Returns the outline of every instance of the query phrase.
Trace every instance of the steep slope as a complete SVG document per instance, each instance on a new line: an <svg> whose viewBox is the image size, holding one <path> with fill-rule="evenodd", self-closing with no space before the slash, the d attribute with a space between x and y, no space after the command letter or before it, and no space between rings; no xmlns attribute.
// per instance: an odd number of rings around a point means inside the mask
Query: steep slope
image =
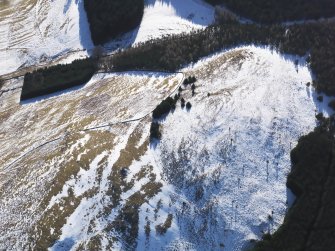
<svg viewBox="0 0 335 251"><path fill-rule="evenodd" d="M101 166L99 155L111 154L112 158L116 158L123 146L136 128L140 133L143 129L142 121L127 122L144 116L152 110L158 102L175 89L182 79L182 74L170 74L133 72L124 74L98 75L83 88L35 103L18 104L20 93L20 89L5 93L1 96L0 103L1 108L0 117L1 128L0 133L1 142L0 159L0 189L1 211L0 216L2 223L0 227L1 236L0 243L0 249L16 250L31 247L44 250L53 243L66 219L78 205L83 196L102 196L96 188L98 183L90 184L81 183L79 193L74 193L73 202L63 200L64 213L59 207L51 207L54 202L53 196L63 190L67 192L63 186L73 178L79 178L81 169L88 171L91 164ZM102 124L103 131L85 130ZM22 84L22 79L6 83L11 86ZM104 167L100 167L99 171L91 173L102 175ZM110 189L110 183L104 180L102 185ZM93 182L90 176L85 176L83 181ZM115 170L115 175L119 178L119 171Z"/></svg>
<svg viewBox="0 0 335 251"><path fill-rule="evenodd" d="M212 23L214 19L214 9L207 5L203 1L187 0L183 1L173 0L148 0L146 5L142 22L139 28L133 35L134 44L146 41L150 39L158 38L170 34L177 34L185 32L189 32L195 29L200 29L204 28Z"/></svg>
<svg viewBox="0 0 335 251"><path fill-rule="evenodd" d="M0 65L1 67L0 74L7 73L16 69L21 66L27 65L36 64L72 51L78 57L88 55L83 49L89 49L93 46L91 41L85 12L81 1L67 0L54 1L40 0L30 0L28 1L18 0L5 2L4 9L0 11Z"/></svg>
<svg viewBox="0 0 335 251"><path fill-rule="evenodd" d="M314 91L305 84L311 81L311 74L302 59L296 66L293 57L282 56L265 48L243 47L215 55L183 70L186 75L195 75L197 79L194 97L189 86L180 95L193 106L190 110L182 109L178 101L176 110L160 121L162 130L162 140L149 143L150 116L131 122L130 118L140 118L149 112L167 95L173 93L183 79L182 74L149 74L127 73L119 75L98 75L84 88L59 97L21 106L17 104L19 91L5 93L0 98L2 111L0 115L1 126L0 133L1 140L0 217L3 223L0 227L0 248L16 249L25 248L60 250L176 250L223 250L239 250L254 239L260 238L263 231L274 231L281 224L291 198L286 188L286 176L290 169L289 152L300 136L312 130L316 123L314 117L316 107ZM99 124L108 125L94 130L80 131ZM13 80L9 85L21 85ZM54 139L50 144L40 145Z"/></svg>
<svg viewBox="0 0 335 251"><path fill-rule="evenodd" d="M189 111L179 108L162 122L162 139L156 150L151 152L161 174L173 188L162 194L163 206L162 215L169 213L174 215L174 226L164 240L155 241L155 232L146 244L142 242L142 246L154 251L163 246L179 247L177 245L189 246L196 250L221 250L224 246L226 250L240 250L252 240L260 238L264 232L273 231L281 224L291 199L285 185L290 166L289 152L301 135L313 129L315 125L314 111L315 107L312 90L304 84L311 81L310 73L306 67L297 66L274 52L251 47L234 50L224 55L216 56L191 68L189 73L198 77L194 97L191 97L191 91L187 90L183 96L185 100L191 102L192 107ZM142 227L145 223L146 211L153 203L149 203L142 207ZM149 221L155 222L151 214Z"/></svg>
<svg viewBox="0 0 335 251"><path fill-rule="evenodd" d="M92 41L84 5L82 0L61 0L57 1L39 0L18 0L14 1L0 1L0 75L11 72L20 67L42 63L55 59L63 59L63 63L70 62L74 59L85 57L92 52L94 47ZM202 1L190 0L181 2L176 0L171 1L161 0L148 0L145 7L143 19L140 27L111 42L107 43L105 47L111 51L123 47L132 46L133 44L170 34L185 32L189 32L193 29L202 29L208 25L213 21L214 13L213 8Z"/></svg>

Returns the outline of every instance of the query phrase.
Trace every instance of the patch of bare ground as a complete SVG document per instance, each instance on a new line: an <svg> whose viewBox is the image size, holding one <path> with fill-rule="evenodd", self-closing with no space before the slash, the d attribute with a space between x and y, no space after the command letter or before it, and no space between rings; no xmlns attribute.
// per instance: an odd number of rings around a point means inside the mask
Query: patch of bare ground
<svg viewBox="0 0 335 251"><path fill-rule="evenodd" d="M156 233L159 235L164 235L171 226L173 218L173 215L172 214L168 214L168 215L164 223L162 224L156 225L155 230L156 228Z"/></svg>
<svg viewBox="0 0 335 251"><path fill-rule="evenodd" d="M104 215L108 215L121 203L121 194L128 192L131 190L135 183L144 178L149 178L149 180L145 185L144 183L139 191L135 191L129 197L118 211L117 216L113 221L108 224L105 230L107 232L112 232L114 231L120 234L121 238L126 244L125 248L134 248L136 245L136 241L138 233L139 213L139 208L159 192L162 186L162 183L156 181L156 175L152 174L153 166L144 166L135 174L129 182L121 172L127 172L130 165L135 161L139 161L142 155L147 151L148 145L148 138L141 143L141 140L145 127L140 123L131 134L125 148L121 150L119 158L114 164L112 168L112 171L108 178L111 185L108 194L111 198L111 203L105 206Z"/></svg>
<svg viewBox="0 0 335 251"><path fill-rule="evenodd" d="M63 150L62 155L66 155L60 169L47 190L47 192L40 204L39 207L43 214L36 224L31 227L31 237L34 241L30 247L39 250L45 250L53 244L60 236L62 227L66 222L67 217L71 215L78 206L83 198L89 198L97 193L97 185L80 196L76 197L71 187L70 186L67 192L68 196L61 199L60 203L54 204L50 209L48 206L53 196L55 196L61 192L66 182L72 178L75 178L81 168L87 170L92 160L103 152L113 148L114 135L107 131L94 131L89 133L90 139L85 144L80 144L70 153ZM66 140L65 144L68 149L84 136L81 134L75 134L69 136ZM102 168L105 166L107 159L105 158L98 163L98 179L101 177ZM99 184L99 180L97 180L97 184Z"/></svg>

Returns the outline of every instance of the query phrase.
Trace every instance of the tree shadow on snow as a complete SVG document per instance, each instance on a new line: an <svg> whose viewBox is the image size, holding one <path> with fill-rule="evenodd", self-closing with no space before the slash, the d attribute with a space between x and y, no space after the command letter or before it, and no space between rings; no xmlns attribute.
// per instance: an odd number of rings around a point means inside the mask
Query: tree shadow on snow
<svg viewBox="0 0 335 251"><path fill-rule="evenodd" d="M67 251L71 250L71 249L75 243L75 241L71 238L65 238L65 239L61 241L57 241L51 249L52 250L57 251L55 250L60 251Z"/></svg>
<svg viewBox="0 0 335 251"><path fill-rule="evenodd" d="M82 0L76 0L76 3L78 7L79 15L79 28L80 42L83 48L87 50L89 52L91 52L94 47L94 45L91 38L91 33L89 27L89 25L85 9L84 8L84 1ZM71 0L68 1L71 3Z"/></svg>

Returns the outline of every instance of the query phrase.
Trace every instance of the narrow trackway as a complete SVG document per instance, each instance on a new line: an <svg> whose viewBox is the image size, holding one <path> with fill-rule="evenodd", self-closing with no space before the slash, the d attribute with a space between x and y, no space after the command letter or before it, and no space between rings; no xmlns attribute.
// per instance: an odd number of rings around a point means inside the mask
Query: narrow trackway
<svg viewBox="0 0 335 251"><path fill-rule="evenodd" d="M9 89L4 90L0 90L0 98L3 94L4 93L12 91L23 88L20 86L21 87L17 87Z"/></svg>
<svg viewBox="0 0 335 251"><path fill-rule="evenodd" d="M70 132L64 132L64 135L53 139L48 140L30 149L17 158L15 159L1 170L0 169L0 174L3 174L7 172L9 168L29 154L53 142L63 139L68 136L75 133L80 132L86 132L94 130L101 129L99 128L111 127L115 125L129 123L142 120L143 119L149 116L150 116L154 109L152 110L146 114L138 118L133 118L115 122L94 126L95 127L86 128L69 133ZM164 99L174 94L182 84L185 78L185 74L183 72L177 71L179 72L169 72L172 74L182 74L182 78L181 80L176 86ZM168 73L166 72L149 72L152 73ZM142 72L144 71L139 71ZM117 73L119 72L114 72Z"/></svg>

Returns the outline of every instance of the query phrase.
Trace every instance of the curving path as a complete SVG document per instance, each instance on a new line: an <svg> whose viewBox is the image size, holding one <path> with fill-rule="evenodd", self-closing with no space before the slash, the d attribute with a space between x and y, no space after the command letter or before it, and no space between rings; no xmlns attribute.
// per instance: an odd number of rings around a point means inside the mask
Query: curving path
<svg viewBox="0 0 335 251"><path fill-rule="evenodd" d="M101 129L99 128L111 127L115 125L129 123L142 120L143 119L147 117L152 113L154 109L152 110L146 114L138 118L133 118L115 122L111 122L106 124L103 124L92 127L86 128L69 133L68 131L64 132L64 135L53 139L48 140L30 149L14 160L0 171L0 174L4 174L9 168L29 154L49 144L59 140L63 139L68 136L77 132L86 132L94 130ZM183 72L177 71L179 72L169 72L171 73L178 74L182 74L183 76L182 78L176 87L176 88L171 91L164 99L174 94L182 84L185 78L185 74ZM165 72L150 72L153 73L167 73ZM9 91L11 90L6 90Z"/></svg>

